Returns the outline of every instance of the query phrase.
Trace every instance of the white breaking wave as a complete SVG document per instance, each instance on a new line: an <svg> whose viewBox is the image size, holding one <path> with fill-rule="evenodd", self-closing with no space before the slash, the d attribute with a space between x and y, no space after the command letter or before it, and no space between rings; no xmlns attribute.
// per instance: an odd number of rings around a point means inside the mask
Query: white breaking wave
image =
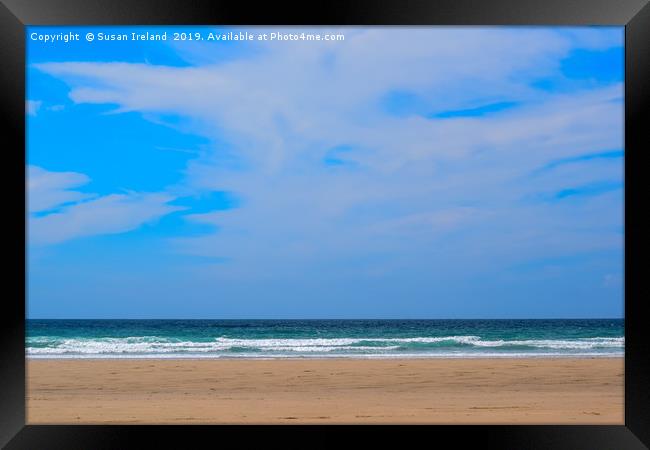
<svg viewBox="0 0 650 450"><path fill-rule="evenodd" d="M224 356L233 357L241 356L258 357L265 353L272 353L274 357L290 357L297 354L320 354L335 353L339 357L347 353L355 357L362 354L378 357L382 355L408 357L404 350L414 350L413 344L418 344L418 356L453 355L469 354L461 349L473 348L482 351L471 353L486 356L488 348L528 347L535 349L563 350L584 355L603 355L589 350L622 351L624 347L624 337L601 337L572 339L484 340L477 336L418 337L402 338L391 338L359 337L355 338L239 339L219 337L211 341L183 341L175 339L150 336L115 338L75 339L56 338L39 336L28 338L27 354L31 356L114 355L121 357L129 355L178 355L187 354L214 357ZM449 342L448 346L426 346L426 344L440 344ZM449 350L456 343L460 349L453 351ZM518 354L511 351L507 354L511 356ZM522 352L527 355L541 353Z"/></svg>
<svg viewBox="0 0 650 450"><path fill-rule="evenodd" d="M516 346L526 346L538 348L563 349L584 349L607 348L624 348L624 338L587 338L568 340L552 340L548 339L544 340L488 340L484 341L480 339L470 340L465 343L479 347L493 347Z"/></svg>
<svg viewBox="0 0 650 450"><path fill-rule="evenodd" d="M84 359L109 359L113 358L126 359L250 359L288 359L292 358L311 359L347 358L364 359L428 359L432 358L445 359L452 359L509 358L591 358L595 357L604 358L623 356L623 351L606 353L590 352L571 353L561 352L473 352L403 353L363 353L355 354L351 353L333 354L285 354L281 353L273 354L245 353L236 354L216 353L190 353L186 354L176 353L115 354L82 354L78 355L46 354L40 354L30 355L30 358L41 359L63 359L67 358Z"/></svg>

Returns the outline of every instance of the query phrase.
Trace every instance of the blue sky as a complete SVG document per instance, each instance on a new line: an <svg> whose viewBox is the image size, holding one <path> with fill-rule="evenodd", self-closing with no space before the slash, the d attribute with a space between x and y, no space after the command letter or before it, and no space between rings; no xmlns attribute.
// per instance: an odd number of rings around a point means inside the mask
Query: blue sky
<svg viewBox="0 0 650 450"><path fill-rule="evenodd" d="M623 317L623 27L548 27L286 28L282 32L343 33L343 41L202 41L86 42L86 32L201 32L247 31L257 34L278 30L259 28L28 27L27 34L27 74L28 318L496 318ZM32 33L50 34L79 32L81 41L49 43L31 39Z"/></svg>

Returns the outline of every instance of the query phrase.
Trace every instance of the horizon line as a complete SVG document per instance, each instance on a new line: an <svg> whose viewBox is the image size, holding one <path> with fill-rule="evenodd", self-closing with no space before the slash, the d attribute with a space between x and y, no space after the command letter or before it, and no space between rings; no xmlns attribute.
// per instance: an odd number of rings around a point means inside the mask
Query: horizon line
<svg viewBox="0 0 650 450"><path fill-rule="evenodd" d="M622 320L626 318L624 317L559 317L555 318L551 317L539 317L541 318L529 317L497 318L483 318L479 317L465 318L254 318L247 318L243 317L237 318L186 318L180 317L168 318L121 318L117 317L105 318L93 318L89 317L79 318L56 318L48 317L30 318L26 317L25 320L288 320L381 320Z"/></svg>

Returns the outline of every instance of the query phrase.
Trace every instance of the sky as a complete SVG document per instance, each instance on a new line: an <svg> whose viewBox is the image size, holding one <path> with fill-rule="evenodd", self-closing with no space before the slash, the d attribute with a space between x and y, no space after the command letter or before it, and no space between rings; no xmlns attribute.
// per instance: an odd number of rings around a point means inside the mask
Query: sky
<svg viewBox="0 0 650 450"><path fill-rule="evenodd" d="M618 27L367 27L363 28L27 27L27 317L34 318L623 318L624 28ZM340 40L206 40L230 32L344 35ZM168 33L167 41L87 41L85 34L135 33ZM79 33L81 40L46 42L38 36ZM173 41L173 32L198 33L203 40Z"/></svg>

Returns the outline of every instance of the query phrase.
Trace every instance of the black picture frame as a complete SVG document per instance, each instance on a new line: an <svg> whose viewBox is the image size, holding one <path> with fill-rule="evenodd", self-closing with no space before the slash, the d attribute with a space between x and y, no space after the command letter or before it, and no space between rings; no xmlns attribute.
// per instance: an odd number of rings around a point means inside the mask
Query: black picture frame
<svg viewBox="0 0 650 450"><path fill-rule="evenodd" d="M650 7L647 0L386 0L381 2L369 0L312 0L296 3L270 1L251 4L229 0L138 0L0 0L0 71L4 169L5 193L16 205L6 216L4 302L2 313L0 367L0 444L8 449L72 449L127 448L138 440L152 448L177 442L180 448L189 448L188 442L200 439L213 445L223 444L224 434L232 434L239 446L248 447L258 435L250 427L194 426L49 426L25 425L25 181L25 25L123 25L212 24L254 25L259 24L300 25L625 25L625 400L625 424L618 426L432 426L404 427L354 427L365 438L382 439L415 433L426 442L434 444L448 438L456 448L472 444L502 449L640 449L650 446L650 356L641 285L647 224L643 217L643 178L642 153L648 150L647 112L650 107ZM297 431L308 432L310 436L293 442L308 446L317 439L319 445L339 445L338 426L290 426L286 427L261 427L265 435L285 435ZM281 446L292 443L282 439Z"/></svg>

